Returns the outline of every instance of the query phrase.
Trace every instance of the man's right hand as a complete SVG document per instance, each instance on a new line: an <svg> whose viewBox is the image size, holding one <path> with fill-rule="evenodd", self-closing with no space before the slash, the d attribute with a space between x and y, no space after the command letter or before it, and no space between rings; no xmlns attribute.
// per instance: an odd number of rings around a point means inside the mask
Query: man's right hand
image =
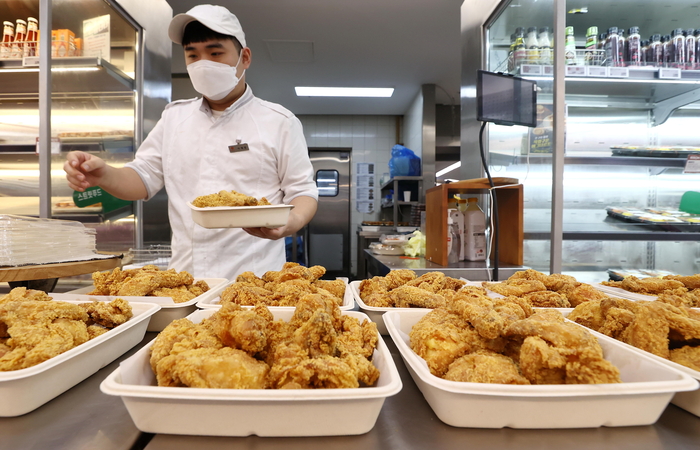
<svg viewBox="0 0 700 450"><path fill-rule="evenodd" d="M76 191L82 192L89 187L98 186L108 167L102 159L94 155L79 151L73 151L68 153L64 167L69 187Z"/></svg>

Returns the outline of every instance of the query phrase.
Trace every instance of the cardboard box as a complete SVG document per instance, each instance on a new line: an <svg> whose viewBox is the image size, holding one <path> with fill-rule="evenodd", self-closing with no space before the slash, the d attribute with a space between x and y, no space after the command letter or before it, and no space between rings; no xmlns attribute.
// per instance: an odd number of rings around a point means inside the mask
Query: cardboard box
<svg viewBox="0 0 700 450"><path fill-rule="evenodd" d="M52 30L52 57L61 57L74 56L70 53L75 47L75 34L71 30L65 29L61 29L57 30Z"/></svg>

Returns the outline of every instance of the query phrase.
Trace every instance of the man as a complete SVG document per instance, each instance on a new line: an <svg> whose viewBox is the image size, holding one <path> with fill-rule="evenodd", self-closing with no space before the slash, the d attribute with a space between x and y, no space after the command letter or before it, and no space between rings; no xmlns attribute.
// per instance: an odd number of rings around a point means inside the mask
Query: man
<svg viewBox="0 0 700 450"><path fill-rule="evenodd" d="M64 165L69 186L78 192L92 186L99 186L116 197L127 200L150 199L164 186L168 194L169 216L173 234L171 267L179 271L186 270L198 277L220 277L232 280L243 271L252 271L259 276L269 270L280 270L285 260L283 237L291 235L308 223L316 212L318 194L300 121L285 108L256 98L245 81L245 70L251 65L251 50L246 47L245 36L237 18L224 7L201 4L173 18L167 32L175 43L183 45L188 72L194 87L204 97L173 102L166 107L161 119L138 150L134 160L121 168L112 167L96 156L81 152L70 152ZM215 193L223 190L234 190L258 198L265 197L273 204L294 204L286 225L278 228L206 229L194 223L187 202L199 196Z"/></svg>

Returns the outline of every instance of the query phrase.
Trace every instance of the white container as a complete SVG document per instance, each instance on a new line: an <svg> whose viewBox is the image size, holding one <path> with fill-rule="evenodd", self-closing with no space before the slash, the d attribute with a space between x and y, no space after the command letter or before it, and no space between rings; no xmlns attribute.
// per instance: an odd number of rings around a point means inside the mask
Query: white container
<svg viewBox="0 0 700 450"><path fill-rule="evenodd" d="M204 228L248 228L261 227L274 228L286 225L290 211L295 206L291 205L273 205L253 206L231 207L213 207L201 208L193 206L189 201L187 205L191 208L193 221Z"/></svg>
<svg viewBox="0 0 700 450"><path fill-rule="evenodd" d="M129 321L91 340L35 366L15 371L0 372L0 417L12 417L21 415L32 411L76 385L113 361L143 340L149 320L159 309L158 305L150 303L132 303L133 316ZM82 303L73 300L71 303ZM73 407L80 408L80 404Z"/></svg>
<svg viewBox="0 0 700 450"><path fill-rule="evenodd" d="M438 418L447 424L455 427L552 429L557 428L588 428L604 426L624 426L647 425L656 422L676 392L696 390L699 383L686 374L639 353L612 339L592 331L597 338L608 360L618 367L623 383L578 385L506 385L447 381L431 374L426 363L411 349L409 335L411 328L428 312L419 310L387 312L384 316L388 331L396 344L411 375Z"/></svg>
<svg viewBox="0 0 700 450"><path fill-rule="evenodd" d="M176 303L169 297L159 297L149 296L141 297L119 296L104 296L86 295L94 289L94 285L62 294L51 293L50 296L57 300L73 300L90 301L94 300L103 301L111 301L117 298L121 298L129 302L148 302L158 304L160 309L151 319L148 325L147 331L152 332L157 332L161 331L169 324L173 321L187 316L197 310L197 303L201 301L205 301L218 298L220 294L229 284L229 280L222 278L194 278L195 281L206 281L210 288L207 292L186 302Z"/></svg>
<svg viewBox="0 0 700 450"><path fill-rule="evenodd" d="M120 396L137 428L143 432L211 436L327 436L364 434L372 429L386 397L394 395L402 389L402 383L391 355L384 341L380 337L372 361L381 373L375 387L349 389L306 389L302 390L218 389L158 387L149 364L149 351L152 343L141 349L105 379L100 387L105 394ZM215 310L198 310L187 318L197 323L213 314ZM276 319L290 320L294 311L271 310ZM368 317L362 313L344 311L342 315L348 315L362 320Z"/></svg>
<svg viewBox="0 0 700 450"><path fill-rule="evenodd" d="M463 212L458 209L456 210L449 210L448 225L448 233L450 233L453 244L448 246L448 262L452 263L464 260L465 258L465 221ZM454 249L454 255L452 249Z"/></svg>
<svg viewBox="0 0 700 450"><path fill-rule="evenodd" d="M675 405L680 407L693 414L700 417L700 388L695 390L676 393L671 402ZM699 381L700 381L700 372L658 356L622 342L619 343L650 358L686 374ZM574 309L571 309L566 312L562 311L565 318Z"/></svg>
<svg viewBox="0 0 700 450"><path fill-rule="evenodd" d="M210 296L201 300L196 304L197 308L204 309L210 309L212 308L217 309L221 308L220 299L220 294L231 284L226 284L219 292L216 296ZM348 287L348 278L340 277L346 284L346 288L344 293L343 302L340 308L343 311L354 310L356 307L352 291ZM291 306L289 307L272 306L267 308L271 310L281 309L282 310L293 310L296 308ZM241 306L244 308L252 308L252 306Z"/></svg>
<svg viewBox="0 0 700 450"><path fill-rule="evenodd" d="M468 261L482 261L486 260L486 225L484 212L479 207L476 198L469 198L467 209L463 212L464 220L464 259ZM507 220L507 218L501 218L501 220Z"/></svg>

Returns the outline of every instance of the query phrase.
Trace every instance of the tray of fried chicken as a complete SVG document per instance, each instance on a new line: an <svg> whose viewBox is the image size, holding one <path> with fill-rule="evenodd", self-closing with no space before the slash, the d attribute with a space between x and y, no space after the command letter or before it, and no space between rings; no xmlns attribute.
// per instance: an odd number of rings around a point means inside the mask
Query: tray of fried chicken
<svg viewBox="0 0 700 450"><path fill-rule="evenodd" d="M79 383L139 343L144 337L149 320L160 307L154 303L129 303L119 298L109 302L57 301L44 292L18 287L0 299L0 405L0 417L12 417L30 412Z"/></svg>
<svg viewBox="0 0 700 450"><path fill-rule="evenodd" d="M700 273L691 276L669 275L658 277L638 278L632 275L624 277L621 281L604 281L593 286L604 292L632 300L643 300L647 301L658 300L678 306L696 307L700 306Z"/></svg>
<svg viewBox="0 0 700 450"><path fill-rule="evenodd" d="M669 299L660 297L655 301L632 300L620 298L612 298L584 303L576 307L567 315L568 319L619 341L670 367L688 374L696 380L700 380L700 309L662 301ZM700 417L700 391L696 389L689 392L680 392L673 398L673 403Z"/></svg>
<svg viewBox="0 0 700 450"><path fill-rule="evenodd" d="M149 322L148 331L160 331L172 321L186 316L197 309L196 305L198 301L218 296L229 281L224 278L196 278L186 271L179 272L174 269L162 270L156 265L147 265L141 268L127 269L116 268L111 271L92 273L93 285L63 294L51 294L58 300L86 300L111 301L118 297L131 302L144 302L160 304L161 308Z"/></svg>
<svg viewBox="0 0 700 450"><path fill-rule="evenodd" d="M339 306L341 310L351 310L355 308L353 295L348 286L348 279L343 277L332 280L325 280L320 278L326 273L326 269L319 265L308 267L292 262L286 262L280 271L267 271L260 277L249 271L238 275L234 282L224 287L219 295L205 297L197 303L197 307L204 309L209 308L218 308L227 303L232 303L245 307L260 305L276 308L294 308L297 302L304 294L317 293L333 299Z"/></svg>
<svg viewBox="0 0 700 450"><path fill-rule="evenodd" d="M193 221L204 228L229 228L262 227L273 228L286 225L290 211L295 206L282 204L273 205L264 197L259 199L236 191L227 191L223 190L217 193L200 196L187 203L191 210Z"/></svg>
<svg viewBox="0 0 700 450"><path fill-rule="evenodd" d="M230 302L218 309L200 310L169 325L149 344L124 362L102 382L101 389L104 393L121 397L135 424L142 431L152 433L225 436L297 436L350 435L366 433L373 427L386 397L399 393L402 386L398 372L386 345L377 332L376 325L360 312L342 311L334 300L323 294L304 294L294 309L274 309L259 305L249 310Z"/></svg>
<svg viewBox="0 0 700 450"><path fill-rule="evenodd" d="M565 319L560 310L545 308L533 308L519 297L494 298L472 291L459 291L447 305L432 309L395 310L386 312L383 319L413 379L440 420L454 427L493 428L576 428L654 424L676 392L695 390L699 383L687 374L659 362L613 339Z"/></svg>
<svg viewBox="0 0 700 450"><path fill-rule="evenodd" d="M594 299L607 298L608 295L587 284L578 282L574 277L560 274L549 275L530 269L519 271L503 282L479 282L452 278L440 272L431 272L418 276L411 270L402 269L389 272L384 278L376 276L371 279L351 282L350 285L360 309L380 324L380 334L387 334L386 328L381 323L381 316L384 312L398 309L419 308L426 308L430 309L450 303L456 293L463 291L476 293L494 298L507 297L518 297L533 307L570 308L574 305Z"/></svg>

